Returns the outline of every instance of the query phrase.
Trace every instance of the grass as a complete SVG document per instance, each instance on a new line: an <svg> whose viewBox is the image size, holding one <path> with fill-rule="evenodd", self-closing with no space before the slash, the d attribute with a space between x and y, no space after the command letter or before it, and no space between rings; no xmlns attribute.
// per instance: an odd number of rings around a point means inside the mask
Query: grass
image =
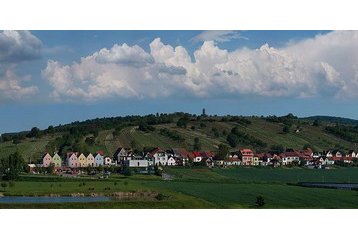
<svg viewBox="0 0 358 238"><path fill-rule="evenodd" d="M94 192L106 195L120 191L151 191L164 194L166 199L162 200L134 201L117 201L82 204L75 203L63 204L0 204L0 208L255 208L256 196L263 196L266 204L263 208L358 208L358 192L354 191L334 189L310 188L295 186L286 183L296 183L298 177L300 181L313 182L321 182L322 175L326 182L347 182L347 178L352 182L358 182L358 168L343 168L328 170L314 170L295 168L231 168L223 169L217 168L211 169L197 167L199 168L166 168L165 172L174 175L174 181L164 181L156 176L136 175L128 177L117 175L112 176L107 180L92 179L88 177L70 179L53 176L22 176L20 181L15 181L15 186L6 188L5 195L37 196L53 194L68 195L72 193L80 193L89 194Z"/></svg>

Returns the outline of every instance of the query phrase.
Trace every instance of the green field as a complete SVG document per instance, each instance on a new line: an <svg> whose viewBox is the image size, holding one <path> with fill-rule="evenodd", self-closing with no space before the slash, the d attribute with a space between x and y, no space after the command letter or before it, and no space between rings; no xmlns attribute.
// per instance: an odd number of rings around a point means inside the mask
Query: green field
<svg viewBox="0 0 358 238"><path fill-rule="evenodd" d="M30 196L40 196L53 194L68 195L75 193L83 193L88 195L94 192L105 195L109 195L114 192L125 191L139 192L151 191L165 195L165 199L161 200L151 199L115 201L98 203L73 204L0 204L0 208L255 208L256 196L263 196L265 200L265 208L358 208L358 191L331 189L307 188L287 184L287 183L308 182L358 182L358 168L342 168L327 170L314 170L295 168L290 169L284 168L235 168L223 169L217 168L213 169L203 168L167 168L164 172L174 176L173 180L167 182L156 176L136 175L127 177L119 175L113 175L107 180L101 180L89 177L75 178L65 178L53 176L22 176L20 181L16 181L14 186L6 188L5 195Z"/></svg>

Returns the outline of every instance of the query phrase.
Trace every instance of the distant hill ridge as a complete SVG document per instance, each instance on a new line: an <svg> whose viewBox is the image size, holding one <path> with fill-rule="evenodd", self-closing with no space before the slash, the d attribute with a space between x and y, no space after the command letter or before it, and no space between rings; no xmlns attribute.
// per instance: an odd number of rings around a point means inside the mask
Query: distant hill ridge
<svg viewBox="0 0 358 238"><path fill-rule="evenodd" d="M323 122L334 123L345 124L354 125L358 125L358 120L347 118L342 117L328 116L324 116L316 115L318 116L313 116L300 118L300 119L309 120L313 120L311 121L317 120Z"/></svg>

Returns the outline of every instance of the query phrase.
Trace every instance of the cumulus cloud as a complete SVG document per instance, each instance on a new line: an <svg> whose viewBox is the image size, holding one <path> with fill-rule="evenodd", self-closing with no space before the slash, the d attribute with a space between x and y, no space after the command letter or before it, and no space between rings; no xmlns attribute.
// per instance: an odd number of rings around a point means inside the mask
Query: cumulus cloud
<svg viewBox="0 0 358 238"><path fill-rule="evenodd" d="M56 61L48 61L47 67L42 71L43 78L47 80L53 88L51 95L58 100L81 100L90 101L113 97L124 98L153 98L173 96L215 97L220 96L234 97L248 94L275 97L313 97L317 96L332 97L358 97L358 31L337 31L289 44L280 48L275 48L265 44L256 49L242 48L230 52L217 46L214 41L206 41L194 52L192 58L184 47L164 44L159 37L150 43L150 53L138 46L116 45L109 49L102 49L70 65L64 65Z"/></svg>
<svg viewBox="0 0 358 238"><path fill-rule="evenodd" d="M35 86L23 86L22 83L31 80L30 76L26 76L22 77L15 74L11 69L7 69L3 72L0 67L0 102L7 100L18 100L35 94L38 92L38 88Z"/></svg>
<svg viewBox="0 0 358 238"><path fill-rule="evenodd" d="M225 42L230 41L236 39L245 39L245 40L249 39L241 35L239 31L223 30L216 30L214 31L204 31L196 36L191 40L196 41L208 41Z"/></svg>
<svg viewBox="0 0 358 238"><path fill-rule="evenodd" d="M6 63L19 62L23 61L36 59L40 57L40 53L42 44L40 40L36 36L32 35L30 31L4 31L0 33L0 62Z"/></svg>
<svg viewBox="0 0 358 238"><path fill-rule="evenodd" d="M31 76L26 75L24 76L17 75L16 69L21 62L37 59L40 57L40 52L42 44L40 40L28 31L4 31L0 33L0 102L8 100L18 100L35 94L39 91L37 86L26 86L26 82L31 82Z"/></svg>

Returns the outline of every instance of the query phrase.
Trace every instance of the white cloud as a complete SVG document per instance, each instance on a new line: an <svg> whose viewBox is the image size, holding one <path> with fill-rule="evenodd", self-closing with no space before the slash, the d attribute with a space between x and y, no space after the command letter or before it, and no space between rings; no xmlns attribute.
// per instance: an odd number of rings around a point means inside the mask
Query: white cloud
<svg viewBox="0 0 358 238"><path fill-rule="evenodd" d="M38 88L35 86L24 86L23 87L22 82L30 80L30 76L27 76L21 77L17 75L10 69L5 69L7 70L3 71L2 72L0 68L0 102L6 101L9 100L19 100L25 97L27 97L35 94L38 92Z"/></svg>
<svg viewBox="0 0 358 238"><path fill-rule="evenodd" d="M204 31L193 38L192 40L197 41L208 41L225 42L230 41L236 39L245 39L245 40L249 39L241 35L239 31L223 30L213 30L211 31Z"/></svg>
<svg viewBox="0 0 358 238"><path fill-rule="evenodd" d="M89 56L82 58L80 62L69 65L63 65L55 61L49 61L46 68L42 72L43 78L47 80L53 88L52 96L59 100L81 100L90 101L113 97L124 98L153 98L175 96L215 97L220 96L233 97L247 94L276 97L313 97L317 96L332 97L358 97L358 31L338 31L290 44L281 48L273 48L266 44L256 49L242 48L232 52L220 48L212 41L204 41L201 47L193 52L193 59L184 47L178 46L165 45L159 38L153 40L150 44L150 52L146 52L140 46L115 45L110 49L102 49Z"/></svg>
<svg viewBox="0 0 358 238"><path fill-rule="evenodd" d="M36 59L40 57L40 53L42 44L40 40L36 36L32 35L30 31L4 31L0 33L0 62L10 63Z"/></svg>
<svg viewBox="0 0 358 238"><path fill-rule="evenodd" d="M42 44L40 40L28 31L4 31L0 33L0 102L10 100L19 100L37 93L38 91L38 87L29 85L29 86L24 85L24 82L31 81L31 76L20 76L15 73L19 63L30 60L38 59L40 56L40 52Z"/></svg>

